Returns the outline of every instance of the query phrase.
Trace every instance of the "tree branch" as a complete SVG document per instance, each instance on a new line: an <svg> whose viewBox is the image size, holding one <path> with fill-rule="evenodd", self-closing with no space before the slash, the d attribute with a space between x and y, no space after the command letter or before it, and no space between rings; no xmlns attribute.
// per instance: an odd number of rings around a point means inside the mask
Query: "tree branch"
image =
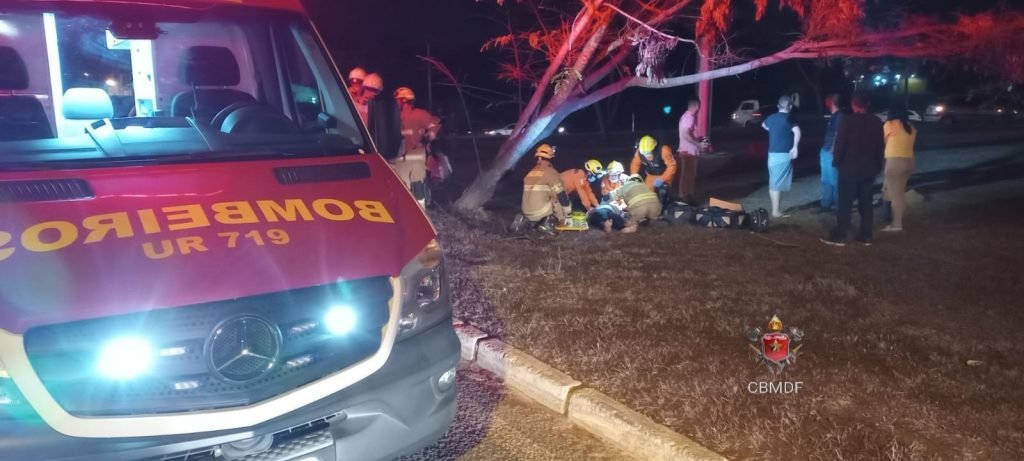
<svg viewBox="0 0 1024 461"><path fill-rule="evenodd" d="M520 132L526 124L532 117L535 111L541 102L553 77L555 76L570 50L570 45L579 35L582 32L583 26L576 26L571 30L568 39L563 42L557 55L549 64L547 69L537 85L533 95L521 114L515 126L515 132ZM587 6L580 23L585 25L589 22L594 10Z"/></svg>

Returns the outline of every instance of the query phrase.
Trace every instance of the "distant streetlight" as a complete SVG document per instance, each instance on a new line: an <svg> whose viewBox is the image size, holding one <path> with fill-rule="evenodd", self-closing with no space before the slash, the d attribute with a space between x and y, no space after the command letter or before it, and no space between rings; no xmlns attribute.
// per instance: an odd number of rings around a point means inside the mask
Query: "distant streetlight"
<svg viewBox="0 0 1024 461"><path fill-rule="evenodd" d="M672 110L672 107L667 105L665 106L663 106L662 110L665 115L670 115Z"/></svg>
<svg viewBox="0 0 1024 461"><path fill-rule="evenodd" d="M118 87L119 83L118 81L112 78L108 78L105 82L105 84L109 87L114 88Z"/></svg>

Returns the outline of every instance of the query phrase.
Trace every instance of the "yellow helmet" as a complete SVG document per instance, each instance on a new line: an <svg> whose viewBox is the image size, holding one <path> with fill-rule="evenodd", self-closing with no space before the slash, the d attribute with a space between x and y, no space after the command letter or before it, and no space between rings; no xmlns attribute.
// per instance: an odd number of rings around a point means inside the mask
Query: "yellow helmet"
<svg viewBox="0 0 1024 461"><path fill-rule="evenodd" d="M642 137L638 145L638 148L641 154L648 156L652 155L654 150L657 146L657 141L651 136L647 135Z"/></svg>
<svg viewBox="0 0 1024 461"><path fill-rule="evenodd" d="M623 174L625 172L624 167L619 161L613 161L608 164L607 173L613 175Z"/></svg>
<svg viewBox="0 0 1024 461"><path fill-rule="evenodd" d="M546 159L550 159L554 158L556 149L552 146L548 144L543 144L538 146L535 153L535 157L540 158Z"/></svg>
<svg viewBox="0 0 1024 461"><path fill-rule="evenodd" d="M398 100L402 100L415 101L416 97L412 89L405 87L399 87L394 93L394 98Z"/></svg>
<svg viewBox="0 0 1024 461"><path fill-rule="evenodd" d="M585 170L595 175L601 175L605 174L604 168L600 161L591 159L593 160L588 160L585 164Z"/></svg>
<svg viewBox="0 0 1024 461"><path fill-rule="evenodd" d="M776 314L772 318L769 322L769 330L773 332L779 332L783 329L783 324Z"/></svg>

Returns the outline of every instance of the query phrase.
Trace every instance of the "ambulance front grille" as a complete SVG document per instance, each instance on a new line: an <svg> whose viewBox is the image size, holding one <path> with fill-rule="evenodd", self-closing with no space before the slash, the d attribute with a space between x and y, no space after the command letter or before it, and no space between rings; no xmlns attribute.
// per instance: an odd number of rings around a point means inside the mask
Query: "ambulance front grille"
<svg viewBox="0 0 1024 461"><path fill-rule="evenodd" d="M30 362L49 392L64 409L73 415L96 417L172 413L245 406L260 402L342 370L372 355L382 344L382 328L389 319L388 303L393 293L387 277L381 277L219 302L155 310L133 314L38 327L28 330L25 335L25 344ZM152 365L147 373L130 380L115 380L104 376L98 366L102 349L113 340L126 337L144 338L154 351ZM250 349L264 351L273 363L224 367L230 357L218 354L218 348L230 348L233 341L246 343L238 351ZM345 305L357 318L354 330L338 335L329 332L324 319L329 308Z"/></svg>

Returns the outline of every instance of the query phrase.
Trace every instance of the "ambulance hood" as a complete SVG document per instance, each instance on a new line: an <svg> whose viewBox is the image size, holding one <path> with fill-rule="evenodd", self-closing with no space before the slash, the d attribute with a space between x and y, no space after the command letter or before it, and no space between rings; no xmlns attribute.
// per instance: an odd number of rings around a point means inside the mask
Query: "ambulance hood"
<svg viewBox="0 0 1024 461"><path fill-rule="evenodd" d="M422 210L377 154L348 157L159 165L114 168L4 173L0 195L0 329L20 334L33 326L236 298L376 276L396 276L436 235Z"/></svg>

